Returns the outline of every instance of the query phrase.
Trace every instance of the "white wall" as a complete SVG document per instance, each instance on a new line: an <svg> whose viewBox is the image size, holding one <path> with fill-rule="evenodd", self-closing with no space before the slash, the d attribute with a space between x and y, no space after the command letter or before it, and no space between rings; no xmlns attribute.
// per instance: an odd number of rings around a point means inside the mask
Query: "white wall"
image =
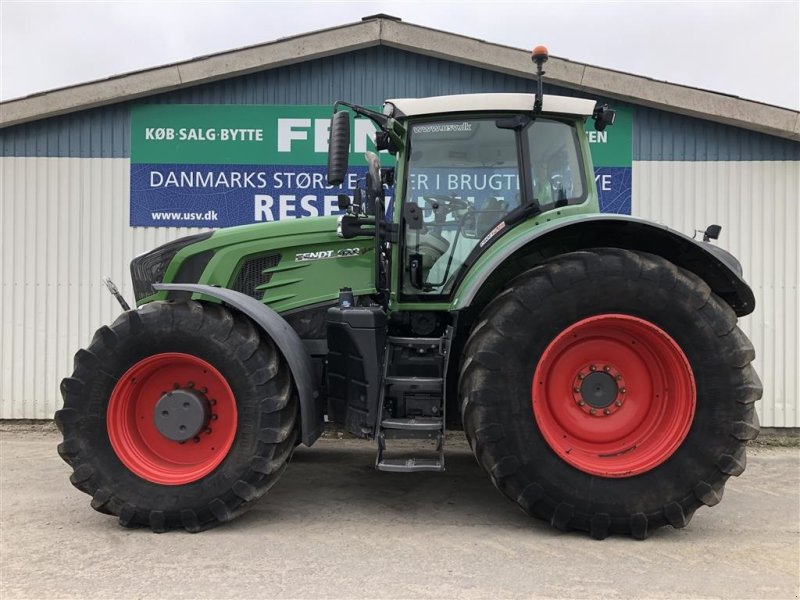
<svg viewBox="0 0 800 600"><path fill-rule="evenodd" d="M0 366L0 418L50 418L62 402L57 388L61 379L71 373L74 351L87 345L95 329L112 321L121 309L100 283L102 275L111 275L130 302L133 297L128 268L129 259L160 244L197 230L181 228L129 228L129 159L26 158L0 157L0 232L3 250L0 259ZM738 255L756 295L757 311L742 320L742 326L757 346L757 369L766 389L759 410L763 426L800 427L798 375L800 334L798 297L800 162L635 162L633 168L634 214L656 220L685 232L717 222L724 225L720 245Z"/></svg>
<svg viewBox="0 0 800 600"><path fill-rule="evenodd" d="M194 230L171 228L129 228L129 159L0 157L0 235L3 243L0 261L0 366L0 418L50 419L62 402L59 390L60 380L71 373L73 355L78 348L86 346L97 328L112 321L122 310L104 287L100 278L110 275L130 303L133 297L128 264L133 256Z"/></svg>
<svg viewBox="0 0 800 600"><path fill-rule="evenodd" d="M800 427L800 302L798 298L798 281L800 277L800 210L800 163L785 161L760 161L756 162L633 162L633 214L660 222L685 233L716 223L723 226L718 245L734 254L742 262L745 278L753 289L757 301L754 313L740 320L740 326L753 342L756 349L755 365L764 385L764 397L757 405L762 426Z"/></svg>

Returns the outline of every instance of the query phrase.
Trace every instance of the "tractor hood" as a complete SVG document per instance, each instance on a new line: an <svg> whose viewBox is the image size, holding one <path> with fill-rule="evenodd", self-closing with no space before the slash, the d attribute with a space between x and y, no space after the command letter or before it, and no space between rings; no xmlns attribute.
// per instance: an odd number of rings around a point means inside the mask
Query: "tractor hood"
<svg viewBox="0 0 800 600"><path fill-rule="evenodd" d="M228 228L181 238L138 257L131 262L131 269L137 305L156 300L181 297L180 292L154 292L152 285L156 283L196 283L232 289L259 300L280 312L336 300L340 287L351 287L356 294L373 294L374 286L372 281L374 241L370 239L348 240L337 237L337 217L311 217Z"/></svg>
<svg viewBox="0 0 800 600"><path fill-rule="evenodd" d="M240 242L269 238L273 239L282 237L309 234L323 234L327 232L336 235L337 217L310 217L260 223L215 230L207 241L217 247Z"/></svg>

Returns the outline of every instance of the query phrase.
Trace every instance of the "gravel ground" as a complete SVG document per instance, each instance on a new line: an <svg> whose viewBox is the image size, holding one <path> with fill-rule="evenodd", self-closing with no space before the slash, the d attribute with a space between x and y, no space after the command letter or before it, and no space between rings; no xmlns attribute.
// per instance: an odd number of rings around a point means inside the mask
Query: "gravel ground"
<svg viewBox="0 0 800 600"><path fill-rule="evenodd" d="M662 529L643 542L615 537L598 543L581 534L564 534L526 516L492 487L462 440L449 442L446 473L390 474L373 471L374 448L370 443L353 440L323 439L311 449L300 448L281 482L251 511L231 524L197 535L175 532L157 535L145 530L126 530L89 507L89 498L68 484L69 469L54 452L60 436L46 428L0 428L0 598L402 598L799 598L800 582L800 451L797 447L751 447L746 474L729 482L723 502L713 509L701 509L684 530Z"/></svg>

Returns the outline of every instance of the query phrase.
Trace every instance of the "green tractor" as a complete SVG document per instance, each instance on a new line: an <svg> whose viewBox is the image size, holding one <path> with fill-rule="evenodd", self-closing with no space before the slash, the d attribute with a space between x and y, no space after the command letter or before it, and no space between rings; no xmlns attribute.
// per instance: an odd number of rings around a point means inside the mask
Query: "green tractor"
<svg viewBox="0 0 800 600"><path fill-rule="evenodd" d="M382 169L378 154L367 153L367 173L352 196L340 195L341 216L311 218L230 228L181 238L134 259L131 264L136 303L115 321L97 331L88 348L77 351L73 374L60 384L65 406L54 415L64 438L58 452L73 469L71 483L90 496L93 509L119 517L121 525L198 531L232 519L254 504L280 477L298 444L310 446L322 435L326 420L359 437L377 441L376 469L393 472L445 470L445 430L462 428L477 459L496 487L522 509L562 530L582 530L599 539L615 533L642 538L661 526L685 527L698 507L718 504L727 478L745 469L745 447L759 432L754 406L762 387L751 365L755 349L737 326L737 317L753 312L754 297L735 258L708 241L719 234L719 226L708 227L703 242L638 218L600 213L584 121L592 117L598 130L613 124L614 112L589 100L541 94L545 50L536 48L538 87L536 94L481 94L387 101L382 112L343 102L335 104L329 137L328 184L338 187L347 176L351 123L356 114L377 124L376 148L396 156L396 167ZM410 452L406 441L398 458L397 438L418 439L419 452Z"/></svg>

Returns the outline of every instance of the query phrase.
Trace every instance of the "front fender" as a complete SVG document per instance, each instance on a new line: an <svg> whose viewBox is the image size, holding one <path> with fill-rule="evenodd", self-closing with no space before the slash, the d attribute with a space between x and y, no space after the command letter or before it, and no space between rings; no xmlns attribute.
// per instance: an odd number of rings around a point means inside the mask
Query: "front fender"
<svg viewBox="0 0 800 600"><path fill-rule="evenodd" d="M233 290L206 285L176 283L178 284L153 284L153 288L159 291L179 291L200 294L219 300L250 317L274 342L284 357L292 374L299 396L301 419L301 442L310 447L322 433L324 426L322 417L317 405L319 393L315 384L315 379L310 357L306 351L301 339L292 327L275 311L251 297Z"/></svg>
<svg viewBox="0 0 800 600"><path fill-rule="evenodd" d="M642 219L625 215L596 214L558 219L536 226L519 226L500 238L475 260L458 286L453 302L453 310L464 309L500 289L505 281L521 268L528 268L540 261L562 253L596 247L610 247L648 252L662 257L702 278L716 294L731 306L738 316L748 315L756 308L752 290L744 280L741 265L730 253L709 243L698 241L665 226Z"/></svg>

